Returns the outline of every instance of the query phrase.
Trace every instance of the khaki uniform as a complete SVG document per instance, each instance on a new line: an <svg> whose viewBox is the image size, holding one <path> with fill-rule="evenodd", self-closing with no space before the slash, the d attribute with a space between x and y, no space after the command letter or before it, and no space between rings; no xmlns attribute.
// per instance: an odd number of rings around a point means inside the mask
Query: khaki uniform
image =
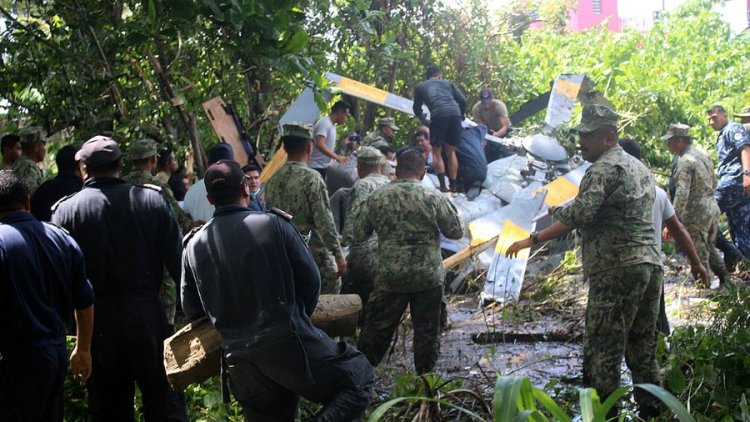
<svg viewBox="0 0 750 422"><path fill-rule="evenodd" d="M359 338L358 347L368 358L373 365L377 365L386 352L406 306L410 306L414 335L414 357L416 370L420 373L429 372L434 368L439 352L440 312L445 274L440 247L440 233L449 238L457 239L463 235L463 229L455 207L446 197L436 190L425 187L418 181L398 179L372 193L367 199L355 220L354 231L354 242L366 241L375 231L378 236L378 270L372 295L366 311L365 324Z"/></svg>
<svg viewBox="0 0 750 422"><path fill-rule="evenodd" d="M711 268L723 277L727 272L723 259L715 246L715 240L717 235L720 212L715 196L717 179L711 158L705 153L690 146L678 160L672 177L675 184L675 193L673 203L676 214L688 231L697 252L705 268Z"/></svg>
<svg viewBox="0 0 750 422"><path fill-rule="evenodd" d="M617 145L601 154L586 172L581 182L578 196L570 206L553 210L553 216L563 223L580 231L582 235L583 269L590 286L585 321L584 360L583 364L584 380L587 386L595 387L601 397L606 397L619 387L623 351L634 382L659 384L659 372L655 357L656 349L656 326L662 282L662 270L652 219L655 189L652 175L644 165ZM615 113L596 106L589 110L584 108L582 120L602 118L587 113ZM647 394L636 391L636 400L641 404L650 404Z"/></svg>
<svg viewBox="0 0 750 422"><path fill-rule="evenodd" d="M265 194L267 206L282 209L293 216L292 222L304 237L310 235L308 245L321 274L321 294L338 294L341 287L341 281L337 274L337 266L334 258L342 256L340 245L328 199L325 183L318 172L300 162L288 161L271 178L266 185Z"/></svg>

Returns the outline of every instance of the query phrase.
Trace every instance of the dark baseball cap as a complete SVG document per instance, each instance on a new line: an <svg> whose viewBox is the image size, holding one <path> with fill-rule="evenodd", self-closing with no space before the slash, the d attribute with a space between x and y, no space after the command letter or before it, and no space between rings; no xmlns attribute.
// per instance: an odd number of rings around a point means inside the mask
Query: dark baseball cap
<svg viewBox="0 0 750 422"><path fill-rule="evenodd" d="M209 167L205 174L204 181L207 193L212 196L214 203L220 205L224 202L236 199L239 193L243 188L246 177L239 163L232 160L220 160Z"/></svg>
<svg viewBox="0 0 750 422"><path fill-rule="evenodd" d="M209 165L215 163L221 160L233 160L234 156L232 147L228 144L224 143L219 143L212 146L207 152Z"/></svg>
<svg viewBox="0 0 750 422"><path fill-rule="evenodd" d="M485 87L485 88L480 89L479 94L480 100L483 102L490 102L494 99L494 95L490 88Z"/></svg>
<svg viewBox="0 0 750 422"><path fill-rule="evenodd" d="M83 161L89 167L99 167L113 162L117 160L122 156L121 151L116 141L111 138L100 135L92 138L85 142L75 156L76 161Z"/></svg>

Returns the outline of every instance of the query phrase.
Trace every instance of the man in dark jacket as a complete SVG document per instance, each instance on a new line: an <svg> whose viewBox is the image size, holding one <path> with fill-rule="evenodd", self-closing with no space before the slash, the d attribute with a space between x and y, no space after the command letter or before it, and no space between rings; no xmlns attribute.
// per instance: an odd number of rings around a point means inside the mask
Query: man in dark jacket
<svg viewBox="0 0 750 422"><path fill-rule="evenodd" d="M356 421L364 412L374 393L374 374L364 355L345 342L337 343L313 326L309 318L316 306L320 289L320 276L315 263L301 236L290 222L291 217L280 211L273 213L259 213L248 210L249 192L241 166L233 161L223 160L209 167L204 178L209 201L217 207L213 218L188 238L183 259L182 302L185 315L192 320L207 315L213 325L222 335L222 346L228 366L231 390L244 409L246 421L294 421L300 396L325 405L314 420L327 421Z"/></svg>
<svg viewBox="0 0 750 422"><path fill-rule="evenodd" d="M31 201L31 213L40 221L50 221L51 217L51 208L58 200L81 190L83 183L78 164L75 158L78 148L72 145L68 145L61 148L57 153L55 157L58 173L56 177L45 182L35 191Z"/></svg>
<svg viewBox="0 0 750 422"><path fill-rule="evenodd" d="M169 387L163 362L163 341L167 334L166 314L159 296L164 266L175 280L180 278L181 234L175 217L158 189L128 184L119 178L122 168L121 152L116 142L108 137L96 136L85 143L76 155L75 159L82 161L81 168L85 180L83 190L59 202L53 211L52 222L66 228L80 245L85 257L87 271L97 298L92 349L93 373L89 385L89 410L96 421L132 421L134 417L134 389L137 384L142 395L145 420L187 420L186 410Z"/></svg>

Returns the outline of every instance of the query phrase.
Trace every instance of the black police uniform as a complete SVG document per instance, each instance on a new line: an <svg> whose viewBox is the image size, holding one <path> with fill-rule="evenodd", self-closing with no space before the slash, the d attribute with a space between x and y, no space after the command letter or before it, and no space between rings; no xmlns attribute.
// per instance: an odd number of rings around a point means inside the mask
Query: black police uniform
<svg viewBox="0 0 750 422"><path fill-rule="evenodd" d="M148 187L131 185L118 178L110 177L87 178L82 191L62 200L53 207L52 221L68 229L81 247L85 256L87 272L97 297L92 348L92 377L89 383L89 410L96 420L133 421L134 383L142 392L143 410L146 420L186 419L185 407L173 401L175 396L168 383L163 362L163 339L168 335L165 311L159 297L164 266L175 280L180 278L181 234L175 218L160 192Z"/></svg>
<svg viewBox="0 0 750 422"><path fill-rule="evenodd" d="M63 386L66 375L68 360L65 342L66 328L71 321L73 309L87 309L94 301L93 289L86 278L83 255L76 242L61 229L50 224L38 222L30 213L19 211L6 215L0 222L0 320L4 329L0 339L0 421L58 421L63 419Z"/></svg>
<svg viewBox="0 0 750 422"><path fill-rule="evenodd" d="M325 405L315 420L338 421L351 421L362 415L373 395L374 379L372 368L363 355L345 342L336 342L311 324L309 317L316 306L320 289L320 276L316 265L299 233L289 221L273 213L256 213L238 205L226 205L217 208L211 221L193 233L187 242L183 259L182 301L184 313L192 320L207 314L213 324L222 334L222 343L229 369L230 389L243 407L247 421L294 421L299 396Z"/></svg>
<svg viewBox="0 0 750 422"><path fill-rule="evenodd" d="M34 193L31 200L31 213L40 221L50 221L52 212L51 207L62 198L75 193L81 190L83 183L80 177L72 173L61 173L54 178L43 183Z"/></svg>

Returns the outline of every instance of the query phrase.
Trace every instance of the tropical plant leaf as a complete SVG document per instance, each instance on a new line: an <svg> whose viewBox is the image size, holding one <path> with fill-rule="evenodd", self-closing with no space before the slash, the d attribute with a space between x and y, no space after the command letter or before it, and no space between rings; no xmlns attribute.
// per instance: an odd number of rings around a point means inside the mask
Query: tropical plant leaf
<svg viewBox="0 0 750 422"><path fill-rule="evenodd" d="M695 422L695 419L680 401L670 393L661 387L653 384L636 384L635 387L643 389L663 402L681 422Z"/></svg>

